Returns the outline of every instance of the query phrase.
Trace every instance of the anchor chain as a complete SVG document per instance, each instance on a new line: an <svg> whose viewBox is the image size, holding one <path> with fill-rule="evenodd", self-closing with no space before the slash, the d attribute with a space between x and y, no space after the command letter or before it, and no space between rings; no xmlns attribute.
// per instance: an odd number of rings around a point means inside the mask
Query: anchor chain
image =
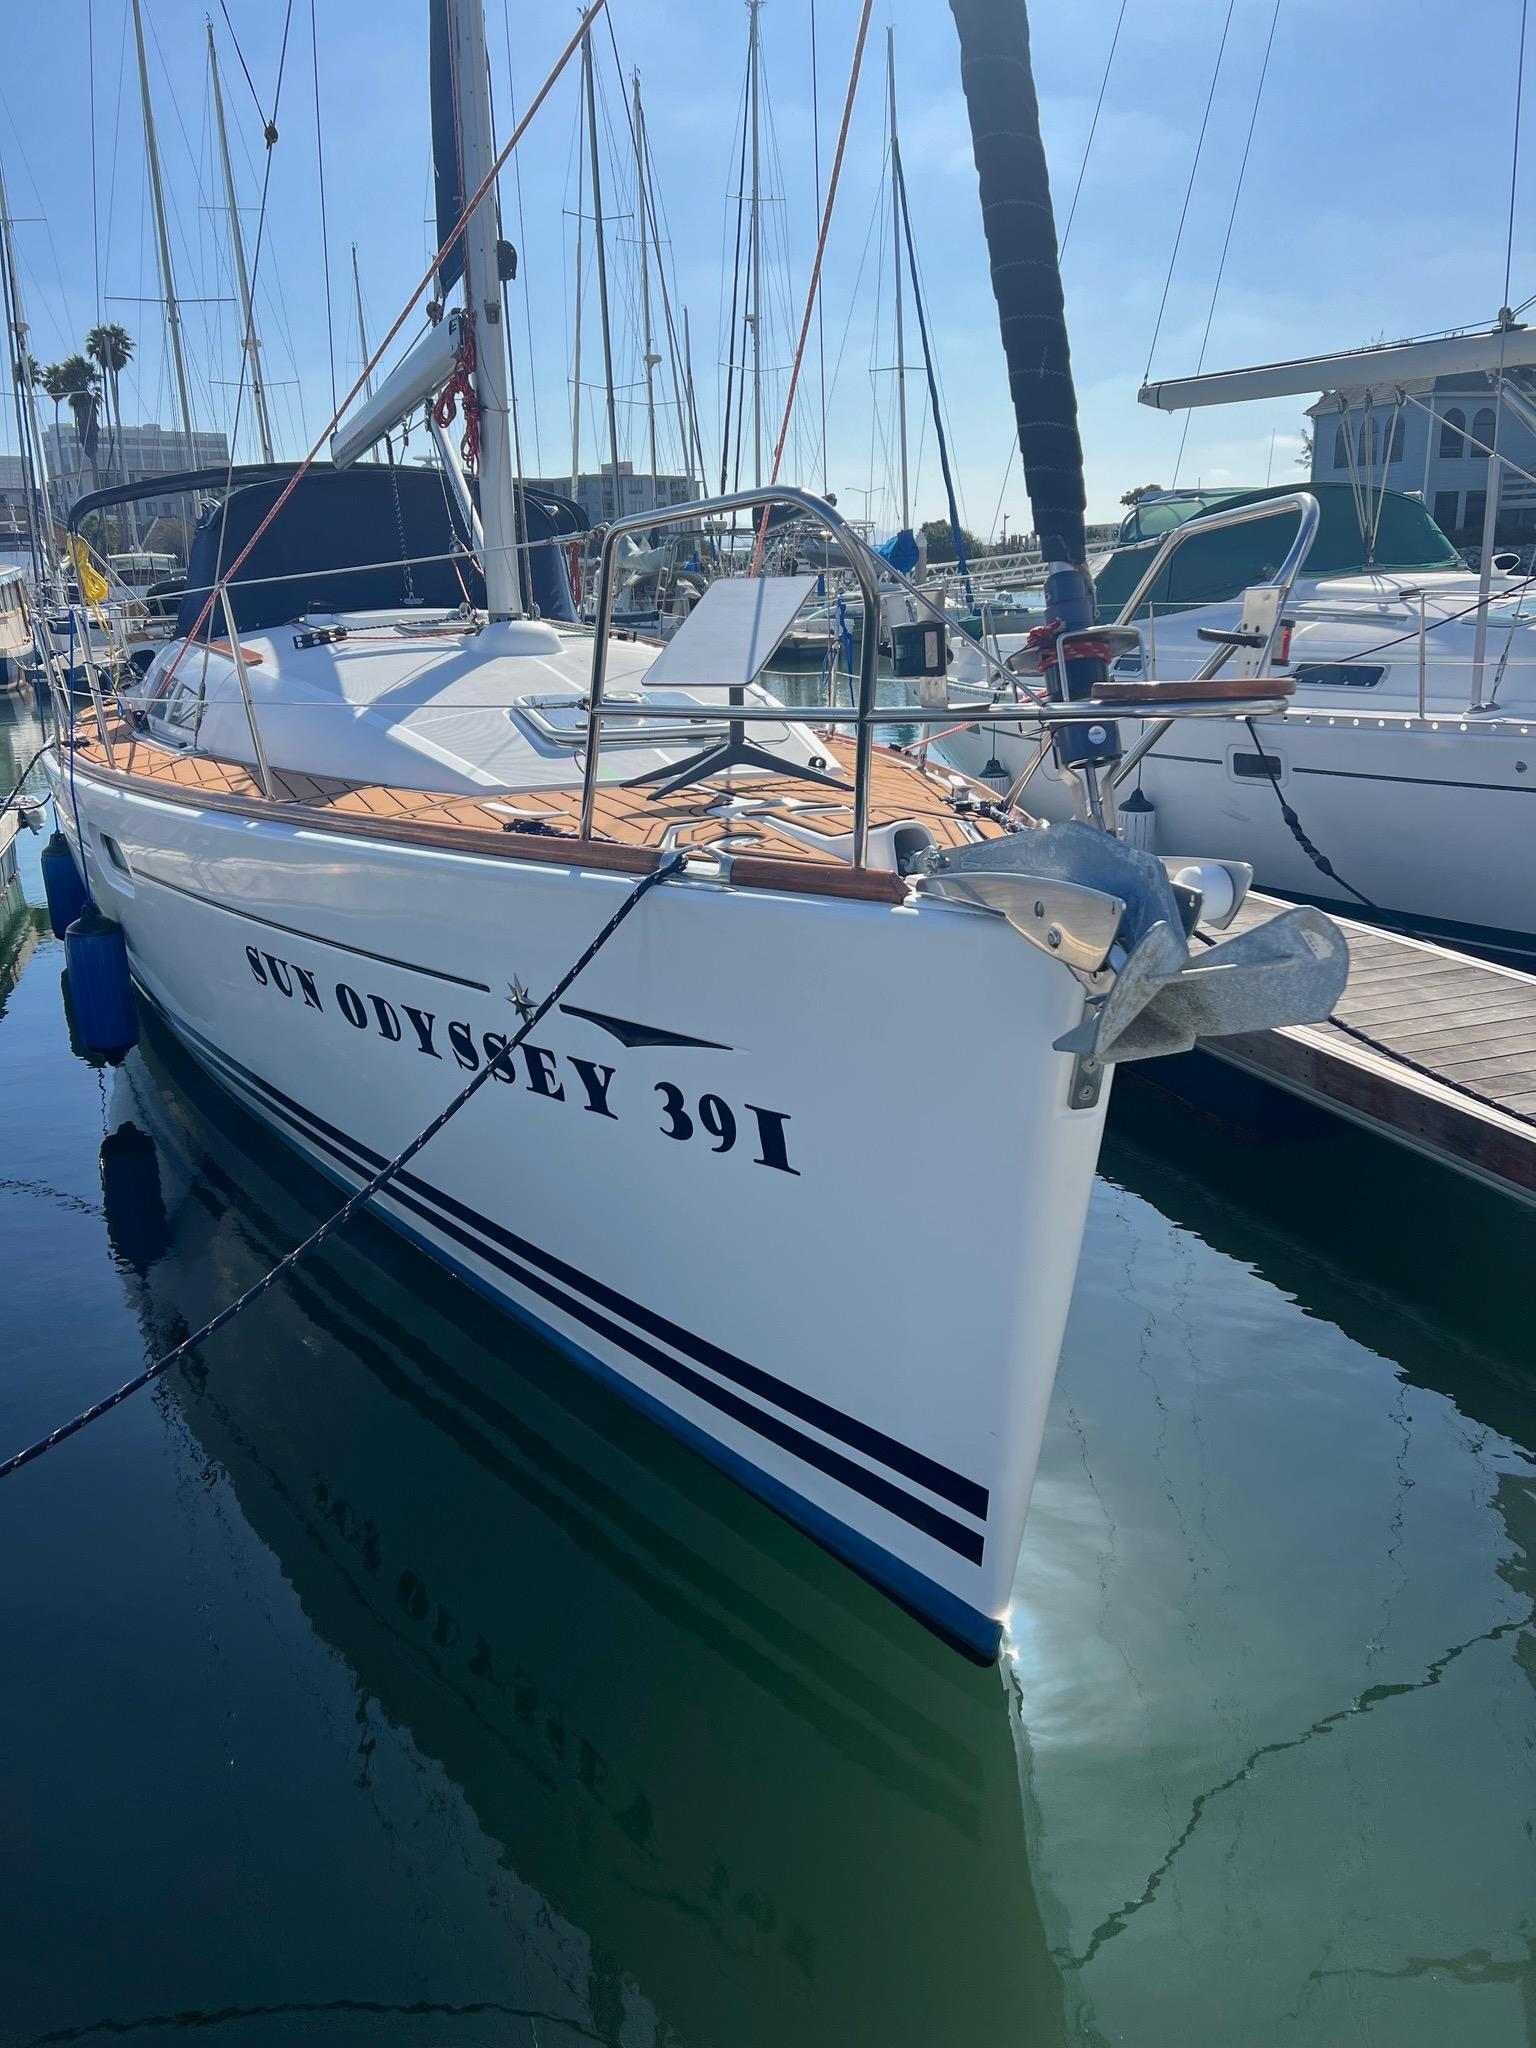
<svg viewBox="0 0 1536 2048"><path fill-rule="evenodd" d="M531 1010L502 1051L485 1064L431 1122L284 1258L198 1329L118 1389L0 1463L0 1481L12 1475L123 1402L164 1373L234 1319L319 1248L416 1156L495 1074L574 983L652 888L676 874L684 866L687 854L678 853L641 879L551 991Z"/></svg>

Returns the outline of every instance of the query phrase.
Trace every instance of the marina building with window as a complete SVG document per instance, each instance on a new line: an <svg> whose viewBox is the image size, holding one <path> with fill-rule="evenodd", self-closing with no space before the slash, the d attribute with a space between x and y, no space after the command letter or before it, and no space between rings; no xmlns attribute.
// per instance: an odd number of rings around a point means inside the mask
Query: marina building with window
<svg viewBox="0 0 1536 2048"><path fill-rule="evenodd" d="M187 436L178 428L167 429L155 423L140 425L127 423L109 438L104 419L98 424L94 469L68 420L42 429L45 451L58 509L63 512L89 491L124 481L139 482L187 470ZM195 432L192 437L192 466L214 468L229 461L228 439L223 432ZM143 501L136 508L141 516L179 515L184 508L176 498Z"/></svg>
<svg viewBox="0 0 1536 2048"><path fill-rule="evenodd" d="M1502 405L1496 405L1493 372L1445 374L1423 385L1370 387L1327 392L1307 410L1313 426L1312 479L1348 483L1373 492L1381 486L1420 494L1439 527L1460 546L1476 546L1481 542L1489 488L1490 452L1496 444L1502 459L1496 538L1501 544L1518 545L1536 540L1536 485L1521 470L1536 474L1536 372L1519 368L1508 372Z"/></svg>
<svg viewBox="0 0 1536 2048"><path fill-rule="evenodd" d="M597 472L580 474L573 493L571 475L526 479L531 488L545 489L576 499L590 527L642 511L687 504L701 495L695 480L685 475L636 473L629 461L618 463L618 498L615 494L613 471L606 465Z"/></svg>

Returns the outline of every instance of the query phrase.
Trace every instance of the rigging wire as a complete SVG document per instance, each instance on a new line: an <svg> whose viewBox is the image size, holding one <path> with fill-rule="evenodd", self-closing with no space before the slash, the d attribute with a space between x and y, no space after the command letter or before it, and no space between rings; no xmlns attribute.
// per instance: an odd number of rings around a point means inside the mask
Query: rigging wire
<svg viewBox="0 0 1536 2048"><path fill-rule="evenodd" d="M264 122L264 134L272 139L267 144L256 235L252 259L249 287L253 301L261 271L268 214L268 201L275 142L277 135L276 118L281 96L294 0L287 0L274 89L272 117ZM225 492L232 486L240 421L250 368L249 350L240 350L240 371L228 444L230 450ZM225 522L221 517L215 561L215 584L222 574L222 557L226 528Z"/></svg>
<svg viewBox="0 0 1536 2048"><path fill-rule="evenodd" d="M813 167L816 212L819 219L822 200L818 82L817 29L816 0L811 0L809 6ZM824 298L818 294L816 314L817 322L820 443L822 474L822 495L826 496L828 489L827 404L824 315Z"/></svg>
<svg viewBox="0 0 1536 2048"><path fill-rule="evenodd" d="M1227 259L1270 62L1282 1L1275 0L1269 31L1261 64L1245 141L1238 168L1234 191L1194 374L1198 376L1202 370ZM1172 489L1177 487L1192 414L1186 410L1172 478Z"/></svg>
<svg viewBox="0 0 1536 2048"><path fill-rule="evenodd" d="M1066 221L1059 244L1058 262L1065 256L1094 143L1125 15L1127 0L1121 1L1109 47ZM989 532L997 533L1003 500L1019 453L1018 435L1015 431Z"/></svg>
<svg viewBox="0 0 1536 2048"><path fill-rule="evenodd" d="M539 405L537 390L531 295L525 283L522 295L525 314L529 389L535 462L540 476L544 474L541 449ZM510 0L503 0L504 49L507 72L509 116L514 125L517 119L515 79L512 61L510 31ZM520 253L526 250L526 230L520 158L514 155L513 168L518 228L518 246Z"/></svg>
<svg viewBox="0 0 1536 2048"><path fill-rule="evenodd" d="M229 569L228 576L236 576L318 457L345 410L364 388L367 379L399 335L421 297L428 290L440 265L462 238L476 209L493 189L500 172L580 45L587 28L608 0L590 0L573 33L475 192L468 196L455 223L344 399L275 499ZM168 688L189 645L193 644L211 615L217 591L211 591L161 680L161 692Z"/></svg>
<svg viewBox="0 0 1536 2048"><path fill-rule="evenodd" d="M87 0L88 113L90 127L90 163L93 279L96 322L104 322L99 216L99 190L95 104L94 0Z"/></svg>
<svg viewBox="0 0 1536 2048"><path fill-rule="evenodd" d="M822 266L846 148L848 133L860 74L873 0L863 0L846 94L799 336L792 362L781 427L774 450L769 479L770 484L776 483L790 426L809 327L820 288ZM757 573L766 532L769 507L764 505L754 550L753 573Z"/></svg>
<svg viewBox="0 0 1536 2048"><path fill-rule="evenodd" d="M268 142L275 141L276 99L274 98L273 114L269 119L263 108L253 78L231 18L226 0L219 0L232 45L264 128L273 130Z"/></svg>
<svg viewBox="0 0 1536 2048"><path fill-rule="evenodd" d="M1502 304L1507 307L1510 295L1516 202L1516 190L1520 148L1521 120L1523 93L1523 74L1526 39L1528 0L1521 0L1521 6L1511 163L1503 295Z"/></svg>
<svg viewBox="0 0 1536 2048"><path fill-rule="evenodd" d="M1127 0L1121 1L1080 166L1057 257L1064 256L1071 231L1102 109L1108 82L1125 15Z"/></svg>
<svg viewBox="0 0 1536 2048"><path fill-rule="evenodd" d="M656 181L648 131L638 135L628 96L622 91L623 69L611 14L606 19L631 148L631 159L638 165L643 151L643 170L635 173L635 200L642 252L647 231L654 256L669 350L669 358L676 408L682 471L686 476L691 470L693 455L686 415L683 372L662 254L663 242L655 198ZM636 315L634 287L632 279L628 305L633 324Z"/></svg>
<svg viewBox="0 0 1536 2048"><path fill-rule="evenodd" d="M1143 382L1148 381L1166 307L1174 271L1195 183L1234 10L1235 0L1228 0L1225 19L1180 215L1151 340Z"/></svg>
<svg viewBox="0 0 1536 2048"><path fill-rule="evenodd" d="M316 144L325 300L330 393L334 412L337 392L332 297L323 148L315 0L310 0L310 15Z"/></svg>
<svg viewBox="0 0 1536 2048"><path fill-rule="evenodd" d="M741 145L736 194L737 204L732 261L732 287L731 310L726 342L726 388L722 415L723 431L721 461L721 495L725 494L727 484L731 430L731 412L736 361L736 341L738 302L741 280L741 239L745 200L747 132L746 101L748 87L744 82L741 118ZM743 338L743 379L745 359L745 342Z"/></svg>

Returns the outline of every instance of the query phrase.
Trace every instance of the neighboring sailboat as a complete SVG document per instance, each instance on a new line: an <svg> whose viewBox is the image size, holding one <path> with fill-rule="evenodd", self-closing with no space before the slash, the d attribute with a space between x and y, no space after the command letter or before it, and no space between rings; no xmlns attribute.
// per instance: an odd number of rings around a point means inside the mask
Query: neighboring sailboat
<svg viewBox="0 0 1536 2048"><path fill-rule="evenodd" d="M876 748L875 644L866 636L855 708L802 724L759 680L810 578L719 579L659 659L607 631L621 539L788 499L845 548L872 607L878 566L828 506L786 489L617 521L604 545L596 637L549 622L564 585L557 510L530 490L517 520L481 0L435 0L433 49L439 93L440 300L463 295L332 440L336 465L235 488L203 521L176 630L122 725L104 712L49 764L66 829L99 905L123 924L138 984L213 1075L334 1177L355 1187L430 1125L469 1074L494 1080L374 1197L383 1216L975 1653L994 1652L1012 1579L1102 1130L1108 1063L1190 1045L1197 1034L1322 1016L1343 985L1344 945L1325 918L1304 909L1190 957L1188 925L1235 909L1244 877L1225 866L1165 868L1087 826L1035 829L977 788ZM1025 176L1051 270L1055 237L1035 119L1022 9L958 7L989 236L1007 235L996 184ZM1050 392L1034 389L1005 317L1017 402L1054 408L1057 425L1023 445L1057 615L1091 624L1071 384L1059 305L1023 349L1050 370ZM1065 644L1050 719L1092 800L1107 760L1101 660ZM474 497L457 469L401 471L356 459L429 398L438 427L461 405ZM530 1042L509 1054L508 1037L585 954L592 962ZM680 855L687 863L592 957L643 879ZM1274 703L1261 656L1225 701L1256 711ZM979 104L998 65L1029 104Z"/></svg>
<svg viewBox="0 0 1536 2048"><path fill-rule="evenodd" d="M1281 662L1295 689L1283 719L1260 730L1218 720L1158 739L1132 770L1140 808L1158 849L1198 843L1249 862L1262 887L1528 959L1536 956L1536 871L1524 854L1536 815L1536 605L1530 580L1500 572L1487 549L1480 572L1471 572L1419 498L1385 488L1391 417L1375 459L1347 482L1309 484L1323 512L1318 536L1288 601ZM1193 678L1217 635L1237 628L1245 589L1270 571L1279 547L1280 522L1224 529L1222 513L1287 495L1279 490L1163 494L1136 507L1122 528L1121 545L1097 577L1101 608L1137 629L1139 643L1115 661L1117 680ZM1467 376L1536 363L1536 330L1508 328L1149 386L1142 399L1163 409L1316 391L1321 385L1429 390L1436 375ZM1026 771L1037 749L1031 730L988 727L946 739L945 758L974 773L995 756L1005 783ZM1045 816L1072 816L1072 795L1046 760L1030 785L1029 802ZM1190 513L1183 546L1151 574L1165 535Z"/></svg>

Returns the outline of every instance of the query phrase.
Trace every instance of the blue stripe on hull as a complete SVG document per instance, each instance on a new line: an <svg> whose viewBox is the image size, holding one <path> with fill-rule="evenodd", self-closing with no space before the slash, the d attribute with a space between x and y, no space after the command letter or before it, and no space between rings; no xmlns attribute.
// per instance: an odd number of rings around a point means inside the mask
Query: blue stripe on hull
<svg viewBox="0 0 1536 2048"><path fill-rule="evenodd" d="M521 1300L443 1248L442 1242L376 1201L374 1212L417 1248L501 1308L881 1588L928 1626L979 1662L992 1663L1000 1650L1001 1619L985 1614L721 1441L639 1386L624 1373L541 1318ZM351 1192L363 1176L344 1162L346 1156L262 1093L262 1084L151 996L151 1001L208 1072L265 1123L292 1142L332 1181ZM419 1202L411 1204L436 1231L443 1227ZM388 1199L401 1200L401 1191L393 1190ZM574 1313L578 1304L559 1303Z"/></svg>

